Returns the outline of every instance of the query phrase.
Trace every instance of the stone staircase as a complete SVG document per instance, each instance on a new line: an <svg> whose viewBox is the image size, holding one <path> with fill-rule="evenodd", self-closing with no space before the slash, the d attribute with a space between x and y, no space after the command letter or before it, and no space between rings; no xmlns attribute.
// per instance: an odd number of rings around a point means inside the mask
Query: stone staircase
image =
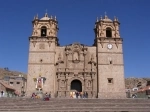
<svg viewBox="0 0 150 112"><path fill-rule="evenodd" d="M40 99L36 99L20 98L0 98L0 112L40 112L150 112L150 99L50 99L50 101L44 101Z"/></svg>

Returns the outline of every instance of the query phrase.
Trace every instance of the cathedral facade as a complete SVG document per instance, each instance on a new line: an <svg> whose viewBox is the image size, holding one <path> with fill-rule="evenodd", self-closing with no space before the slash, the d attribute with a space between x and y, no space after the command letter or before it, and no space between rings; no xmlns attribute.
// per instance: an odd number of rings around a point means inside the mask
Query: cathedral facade
<svg viewBox="0 0 150 112"><path fill-rule="evenodd" d="M51 93L51 97L57 97L61 98L66 97L70 97L70 93L75 91L82 92L87 92L89 98L125 98L125 91L124 72L123 51L122 44L123 41L119 33L119 26L120 24L117 18L114 18L114 20L109 19L106 14L102 19L102 17L95 22L95 26L94 30L95 34L95 39L93 38L94 42L93 46L89 46L82 44L78 43L74 43L63 46L59 46L57 34L59 29L58 24L56 17L49 17L47 12L44 17L40 19L36 16L32 22L33 26L33 30L32 35L29 39L29 55L28 64L27 87L27 91L26 89L27 96L31 96L32 92L43 93Z"/></svg>

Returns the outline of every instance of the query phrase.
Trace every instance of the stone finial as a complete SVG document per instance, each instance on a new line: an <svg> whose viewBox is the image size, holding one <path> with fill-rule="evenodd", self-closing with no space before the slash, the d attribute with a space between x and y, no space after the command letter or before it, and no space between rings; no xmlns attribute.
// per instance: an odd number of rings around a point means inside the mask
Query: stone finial
<svg viewBox="0 0 150 112"><path fill-rule="evenodd" d="M117 21L116 16L114 16L114 21Z"/></svg>
<svg viewBox="0 0 150 112"><path fill-rule="evenodd" d="M35 15L33 20L35 20L36 19Z"/></svg>
<svg viewBox="0 0 150 112"><path fill-rule="evenodd" d="M101 15L100 19L102 22L103 19Z"/></svg>
<svg viewBox="0 0 150 112"><path fill-rule="evenodd" d="M45 17L48 17L47 11L45 14Z"/></svg>
<svg viewBox="0 0 150 112"><path fill-rule="evenodd" d="M116 19L118 21L119 21L117 17Z"/></svg>
<svg viewBox="0 0 150 112"><path fill-rule="evenodd" d="M56 16L54 18L55 21L57 21Z"/></svg>
<svg viewBox="0 0 150 112"><path fill-rule="evenodd" d="M50 19L53 19L52 15L51 14Z"/></svg>
<svg viewBox="0 0 150 112"><path fill-rule="evenodd" d="M98 18L98 16L96 22L100 21L98 19Z"/></svg>
<svg viewBox="0 0 150 112"><path fill-rule="evenodd" d="M104 18L107 19L108 17L107 18L107 13L105 11L105 15Z"/></svg>
<svg viewBox="0 0 150 112"><path fill-rule="evenodd" d="M38 13L35 18L36 19L38 19Z"/></svg>

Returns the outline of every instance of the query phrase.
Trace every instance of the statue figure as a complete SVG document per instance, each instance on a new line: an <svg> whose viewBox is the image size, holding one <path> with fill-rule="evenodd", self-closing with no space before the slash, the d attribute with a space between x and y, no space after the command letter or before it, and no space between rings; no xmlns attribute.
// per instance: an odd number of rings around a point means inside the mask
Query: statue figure
<svg viewBox="0 0 150 112"><path fill-rule="evenodd" d="M79 60L78 55L77 51L76 53L75 51L74 53L73 57L74 55L73 59L75 60Z"/></svg>
<svg viewBox="0 0 150 112"><path fill-rule="evenodd" d="M61 55L59 52L58 59L58 60L62 60Z"/></svg>
<svg viewBox="0 0 150 112"><path fill-rule="evenodd" d="M88 80L87 85L89 87L91 87L91 82L92 81Z"/></svg>
<svg viewBox="0 0 150 112"><path fill-rule="evenodd" d="M65 87L65 81L63 79L61 82L61 87Z"/></svg>

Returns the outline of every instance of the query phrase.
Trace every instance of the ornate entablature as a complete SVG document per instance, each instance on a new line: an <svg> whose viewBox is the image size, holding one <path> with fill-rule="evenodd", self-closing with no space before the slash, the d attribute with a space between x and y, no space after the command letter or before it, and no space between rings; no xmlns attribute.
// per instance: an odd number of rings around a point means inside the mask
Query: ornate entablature
<svg viewBox="0 0 150 112"><path fill-rule="evenodd" d="M82 44L78 43L74 43L68 46L66 46L65 51L67 55L70 55L71 53L72 57L72 61L75 62L80 62L78 61L82 60L80 55L83 55L81 54L86 55L88 48L88 47Z"/></svg>
<svg viewBox="0 0 150 112"><path fill-rule="evenodd" d="M75 43L65 46L64 53L58 53L58 58L56 62L57 72L68 72L72 73L71 72L75 73L90 72L88 73L92 72L95 72L96 70L96 59L95 57L96 55L92 53L92 55L88 49L88 46L78 43Z"/></svg>

